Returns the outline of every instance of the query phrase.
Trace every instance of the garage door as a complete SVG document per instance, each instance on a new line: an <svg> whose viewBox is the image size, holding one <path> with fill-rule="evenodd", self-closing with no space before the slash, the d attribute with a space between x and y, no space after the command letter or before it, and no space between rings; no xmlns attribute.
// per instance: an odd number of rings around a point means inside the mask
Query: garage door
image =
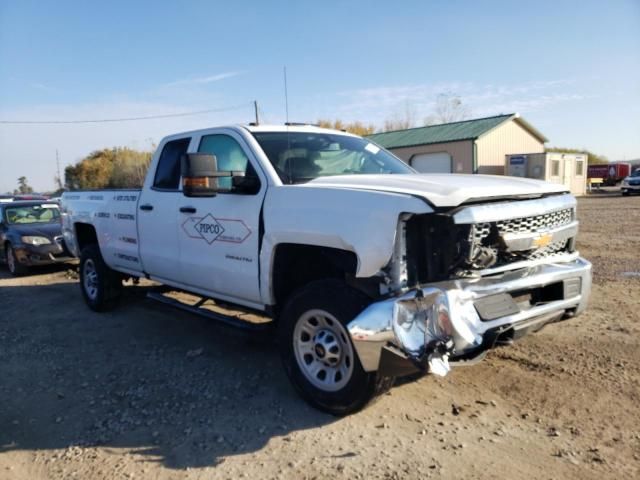
<svg viewBox="0 0 640 480"><path fill-rule="evenodd" d="M451 156L445 152L439 152L437 153L430 153L415 155L411 160L411 166L419 172L422 173L452 173L452 165Z"/></svg>

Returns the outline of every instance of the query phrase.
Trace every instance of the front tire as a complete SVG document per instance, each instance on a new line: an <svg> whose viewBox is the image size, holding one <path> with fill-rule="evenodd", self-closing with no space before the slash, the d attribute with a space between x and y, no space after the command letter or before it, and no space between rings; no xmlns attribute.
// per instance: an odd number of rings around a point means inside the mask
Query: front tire
<svg viewBox="0 0 640 480"><path fill-rule="evenodd" d="M14 276L20 276L26 274L29 268L19 262L15 255L15 252L11 244L8 243L5 247L6 262L9 272Z"/></svg>
<svg viewBox="0 0 640 480"><path fill-rule="evenodd" d="M111 269L105 264L98 246L94 244L84 248L81 253L79 271L80 269L80 287L86 304L93 310L98 312L110 310L114 308L122 292L122 278L120 274Z"/></svg>
<svg viewBox="0 0 640 480"><path fill-rule="evenodd" d="M286 303L279 321L278 339L281 356L286 373L300 395L315 408L337 416L347 415L361 409L375 397L392 387L394 379L389 377L380 377L377 372L364 372L346 327L370 302L367 296L338 280L322 280L313 282L294 293Z"/></svg>

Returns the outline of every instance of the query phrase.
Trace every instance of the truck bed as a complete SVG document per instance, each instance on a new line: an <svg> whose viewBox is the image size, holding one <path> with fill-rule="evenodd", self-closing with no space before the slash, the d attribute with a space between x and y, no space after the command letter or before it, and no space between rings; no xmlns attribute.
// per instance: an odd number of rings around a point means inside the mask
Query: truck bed
<svg viewBox="0 0 640 480"><path fill-rule="evenodd" d="M142 265L139 255L137 225L137 207L141 189L113 190L74 191L64 193L62 197L63 225L63 231L68 244L73 242L69 242L74 223L81 222L94 225L96 230L100 247L104 260L111 268L132 273L142 272ZM80 251L73 254L79 255Z"/></svg>

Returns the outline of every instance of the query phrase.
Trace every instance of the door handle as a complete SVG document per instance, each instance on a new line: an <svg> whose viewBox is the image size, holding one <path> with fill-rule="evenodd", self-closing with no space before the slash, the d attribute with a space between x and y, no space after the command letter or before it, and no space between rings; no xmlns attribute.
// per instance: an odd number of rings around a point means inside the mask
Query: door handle
<svg viewBox="0 0 640 480"><path fill-rule="evenodd" d="M185 207L180 207L180 209L179 209L181 213L187 213L192 214L197 212L195 211L197 211L195 207L187 206L183 206Z"/></svg>
<svg viewBox="0 0 640 480"><path fill-rule="evenodd" d="M149 211L153 210L153 205L148 204L147 204L140 205L139 209L145 211Z"/></svg>

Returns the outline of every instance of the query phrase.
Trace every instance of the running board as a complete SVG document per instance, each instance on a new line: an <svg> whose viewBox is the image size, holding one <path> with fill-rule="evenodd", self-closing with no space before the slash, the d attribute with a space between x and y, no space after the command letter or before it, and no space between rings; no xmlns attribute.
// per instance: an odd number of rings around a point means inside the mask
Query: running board
<svg viewBox="0 0 640 480"><path fill-rule="evenodd" d="M158 292L147 292L147 298L154 300L177 309L201 316L247 332L258 333L266 333L271 331L274 323L273 321L255 323L243 320L235 316L226 315L207 309L202 306L209 299L203 298L194 305L187 304L173 298L168 297Z"/></svg>

